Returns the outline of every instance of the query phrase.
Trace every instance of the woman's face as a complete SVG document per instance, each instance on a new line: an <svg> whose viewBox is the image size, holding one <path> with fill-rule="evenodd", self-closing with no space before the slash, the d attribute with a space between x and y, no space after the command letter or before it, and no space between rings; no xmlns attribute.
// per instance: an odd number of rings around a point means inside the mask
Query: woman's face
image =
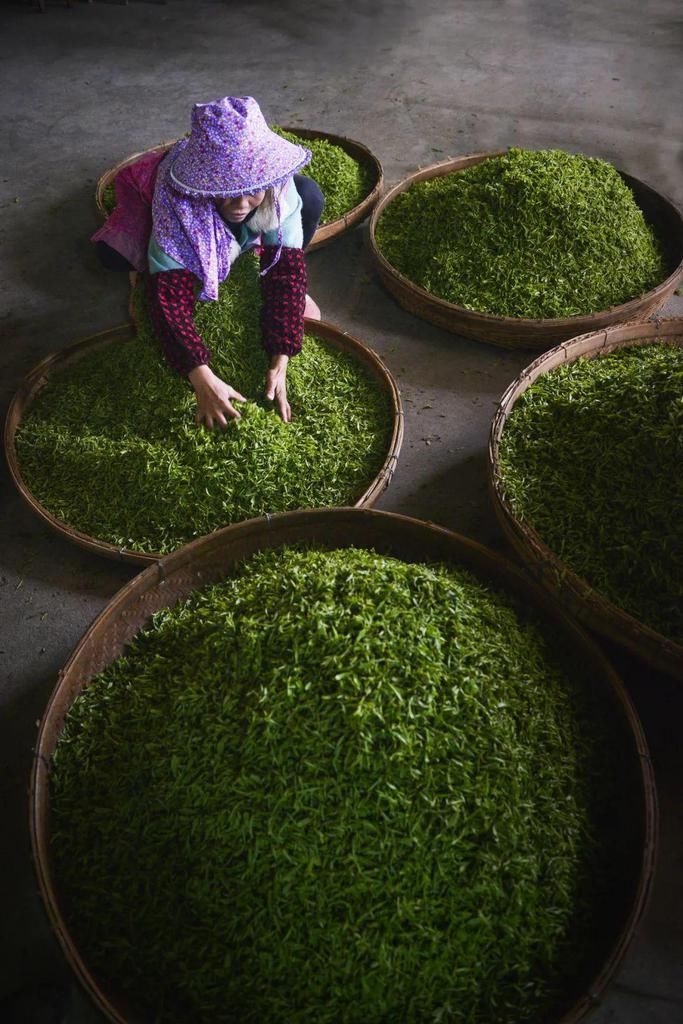
<svg viewBox="0 0 683 1024"><path fill-rule="evenodd" d="M234 223L238 223L245 220L248 215L258 206L263 202L266 193L265 190L252 194L246 194L241 196L223 199L217 201L217 207L220 214L223 219Z"/></svg>

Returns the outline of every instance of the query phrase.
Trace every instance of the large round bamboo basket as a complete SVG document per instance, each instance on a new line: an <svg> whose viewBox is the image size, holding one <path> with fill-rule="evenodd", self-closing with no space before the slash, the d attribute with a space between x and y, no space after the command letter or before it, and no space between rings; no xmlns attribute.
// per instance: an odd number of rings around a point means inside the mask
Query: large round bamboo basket
<svg viewBox="0 0 683 1024"><path fill-rule="evenodd" d="M160 553L150 554L116 546L83 533L56 517L37 500L24 481L16 446L16 434L36 395L49 379L81 358L110 345L134 343L135 333L132 324L124 324L78 342L43 359L25 378L10 404L5 424L4 447L11 476L23 500L48 526L65 539L83 548L108 558L144 566L157 561L162 557ZM385 459L378 473L354 503L354 507L372 507L389 485L394 474L403 440L404 418L399 390L392 375L376 353L356 338L325 321L305 320L305 330L338 350L349 354L368 371L391 401L393 425Z"/></svg>
<svg viewBox="0 0 683 1024"><path fill-rule="evenodd" d="M668 275L657 287L627 302L596 313L557 319L533 319L498 316L475 312L439 298L413 283L390 264L380 251L376 238L377 225L382 214L395 198L416 183L447 175L478 164L488 159L504 155L506 151L502 150L448 159L421 169L403 179L386 193L375 207L370 222L370 251L383 284L403 308L421 318L462 336L504 347L543 350L577 335L632 320L645 321L670 298L683 271L683 217L679 209L669 200L641 181L621 171L621 176L632 190L636 201L664 247Z"/></svg>
<svg viewBox="0 0 683 1024"><path fill-rule="evenodd" d="M580 336L553 349L533 361L504 392L492 423L488 449L489 487L497 516L504 532L528 569L539 582L556 596L570 614L615 642L626 647L657 668L683 679L683 646L671 641L618 607L569 569L533 529L515 517L507 498L499 464L500 442L509 416L517 400L535 380L556 367L583 358L598 358L618 348L644 344L665 343L683 346L683 320L670 319L644 324L630 324Z"/></svg>
<svg viewBox="0 0 683 1024"><path fill-rule="evenodd" d="M441 561L468 568L481 578L535 609L544 622L560 630L585 661L587 685L602 687L624 728L636 781L628 795L630 819L638 824L635 848L624 853L630 867L628 889L613 905L614 919L596 921L596 929L605 929L599 963L591 964L584 977L576 979L565 1004L544 1021L576 1024L599 1002L630 942L645 908L652 881L657 839L657 803L653 773L644 735L633 707L617 675L598 648L535 583L504 559L483 547L445 529L405 516L363 509L326 509L281 514L244 522L202 538L182 548L145 570L119 591L83 637L61 673L40 725L31 783L30 827L37 877L50 922L73 970L100 1010L115 1024L143 1023L125 1002L93 975L88 966L88 951L78 948L69 930L54 878L50 850L49 766L70 706L89 681L116 658L153 613L189 596L193 591L225 576L242 560L260 551L303 541L334 548L356 545L413 562Z"/></svg>
<svg viewBox="0 0 683 1024"><path fill-rule="evenodd" d="M341 148L357 161L369 167L373 176L373 185L371 191L363 200L340 218L319 226L307 248L308 253L329 243L366 218L378 200L383 188L383 168L378 158L363 144L347 137L317 130L283 126L283 130L288 131L306 140L323 139ZM166 151L179 140L175 139L160 144L145 151L132 154L107 171L98 179L95 194L95 201L102 218L106 220L107 214L104 204L104 192L121 170L148 154Z"/></svg>

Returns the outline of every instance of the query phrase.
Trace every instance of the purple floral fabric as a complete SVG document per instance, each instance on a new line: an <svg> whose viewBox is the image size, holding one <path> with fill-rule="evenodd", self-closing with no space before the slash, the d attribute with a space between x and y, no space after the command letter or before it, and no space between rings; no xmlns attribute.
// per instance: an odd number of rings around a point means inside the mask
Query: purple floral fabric
<svg viewBox="0 0 683 1024"><path fill-rule="evenodd" d="M219 213L212 197L191 197L178 192L170 179L170 169L176 157L187 145L187 140L180 140L170 151L159 168L153 202L153 232L158 245L173 259L196 275L203 284L199 300L215 300L218 296L218 284L228 276L230 268L230 248L234 238Z"/></svg>
<svg viewBox="0 0 683 1024"><path fill-rule="evenodd" d="M255 99L248 97L225 97L215 102L193 105L191 132L187 145L177 152L169 175L178 190L194 196L234 197L251 192L257 192L281 183L311 160L311 152L307 148L290 142L271 131Z"/></svg>

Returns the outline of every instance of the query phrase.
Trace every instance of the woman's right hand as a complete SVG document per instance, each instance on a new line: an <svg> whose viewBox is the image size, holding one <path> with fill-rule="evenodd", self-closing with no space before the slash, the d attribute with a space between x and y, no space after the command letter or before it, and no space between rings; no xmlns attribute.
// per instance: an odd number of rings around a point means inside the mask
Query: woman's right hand
<svg viewBox="0 0 683 1024"><path fill-rule="evenodd" d="M197 401L196 420L198 424L203 424L210 430L217 424L224 429L227 425L227 418L234 419L240 418L240 412L232 405L232 400L247 402L246 398L215 375L208 365L199 365L187 375L195 391Z"/></svg>

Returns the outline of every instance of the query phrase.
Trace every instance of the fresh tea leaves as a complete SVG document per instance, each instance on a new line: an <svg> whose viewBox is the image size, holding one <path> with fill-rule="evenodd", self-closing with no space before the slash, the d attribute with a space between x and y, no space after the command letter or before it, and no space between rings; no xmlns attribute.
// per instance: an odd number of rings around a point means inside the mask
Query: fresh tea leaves
<svg viewBox="0 0 683 1024"><path fill-rule="evenodd" d="M104 189L102 195L102 204L107 215L109 215L114 209L116 205L116 196L114 183L112 180Z"/></svg>
<svg viewBox="0 0 683 1024"><path fill-rule="evenodd" d="M553 150L535 152L513 148L504 156L488 159L467 169L413 185L395 198L382 214L377 227L377 245L388 261L411 281L440 298L470 310L500 316L531 318L561 318L601 311L634 298L658 285L667 276L660 246L618 170L604 160Z"/></svg>
<svg viewBox="0 0 683 1024"><path fill-rule="evenodd" d="M290 142L304 146L312 152L312 161L299 172L314 179L319 186L325 198L325 205L320 224L329 223L342 217L365 199L370 193L375 185L374 172L372 168L354 158L341 147L324 139L303 139L278 127L273 127L273 131Z"/></svg>
<svg viewBox="0 0 683 1024"><path fill-rule="evenodd" d="M618 349L608 355L561 366L539 377L516 402L501 437L499 464L505 495L515 516L535 530L546 544L572 570L619 607L671 639L683 643L683 348L659 343Z"/></svg>
<svg viewBox="0 0 683 1024"><path fill-rule="evenodd" d="M54 758L51 780L55 874L71 930L90 967L143 1008L147 1019L168 1024L310 1024L433 1024L520 1024L539 1020L577 974L598 931L615 865L625 861L619 790L637 769L589 672L555 633L463 569L412 564L359 549L329 551L291 548L257 554L225 581L199 591L188 601L158 613L122 656L88 685L70 710ZM634 820L632 790L628 793L628 820Z"/></svg>
<svg viewBox="0 0 683 1024"><path fill-rule="evenodd" d="M196 324L212 354L212 370L252 400L242 409L242 420L210 433L194 424L195 396L189 384L166 367L145 309L142 289L137 296L139 330L136 339L102 348L51 378L36 397L17 433L17 450L23 478L32 493L55 517L99 540L137 551L164 553L224 525L257 515L302 507L353 504L377 475L386 457L392 428L391 398L357 361L314 337L306 337L302 353L289 361L288 394L293 413L293 423L286 424L261 400L268 361L260 342L261 295L255 256L242 256L221 288L219 302L197 303Z"/></svg>

